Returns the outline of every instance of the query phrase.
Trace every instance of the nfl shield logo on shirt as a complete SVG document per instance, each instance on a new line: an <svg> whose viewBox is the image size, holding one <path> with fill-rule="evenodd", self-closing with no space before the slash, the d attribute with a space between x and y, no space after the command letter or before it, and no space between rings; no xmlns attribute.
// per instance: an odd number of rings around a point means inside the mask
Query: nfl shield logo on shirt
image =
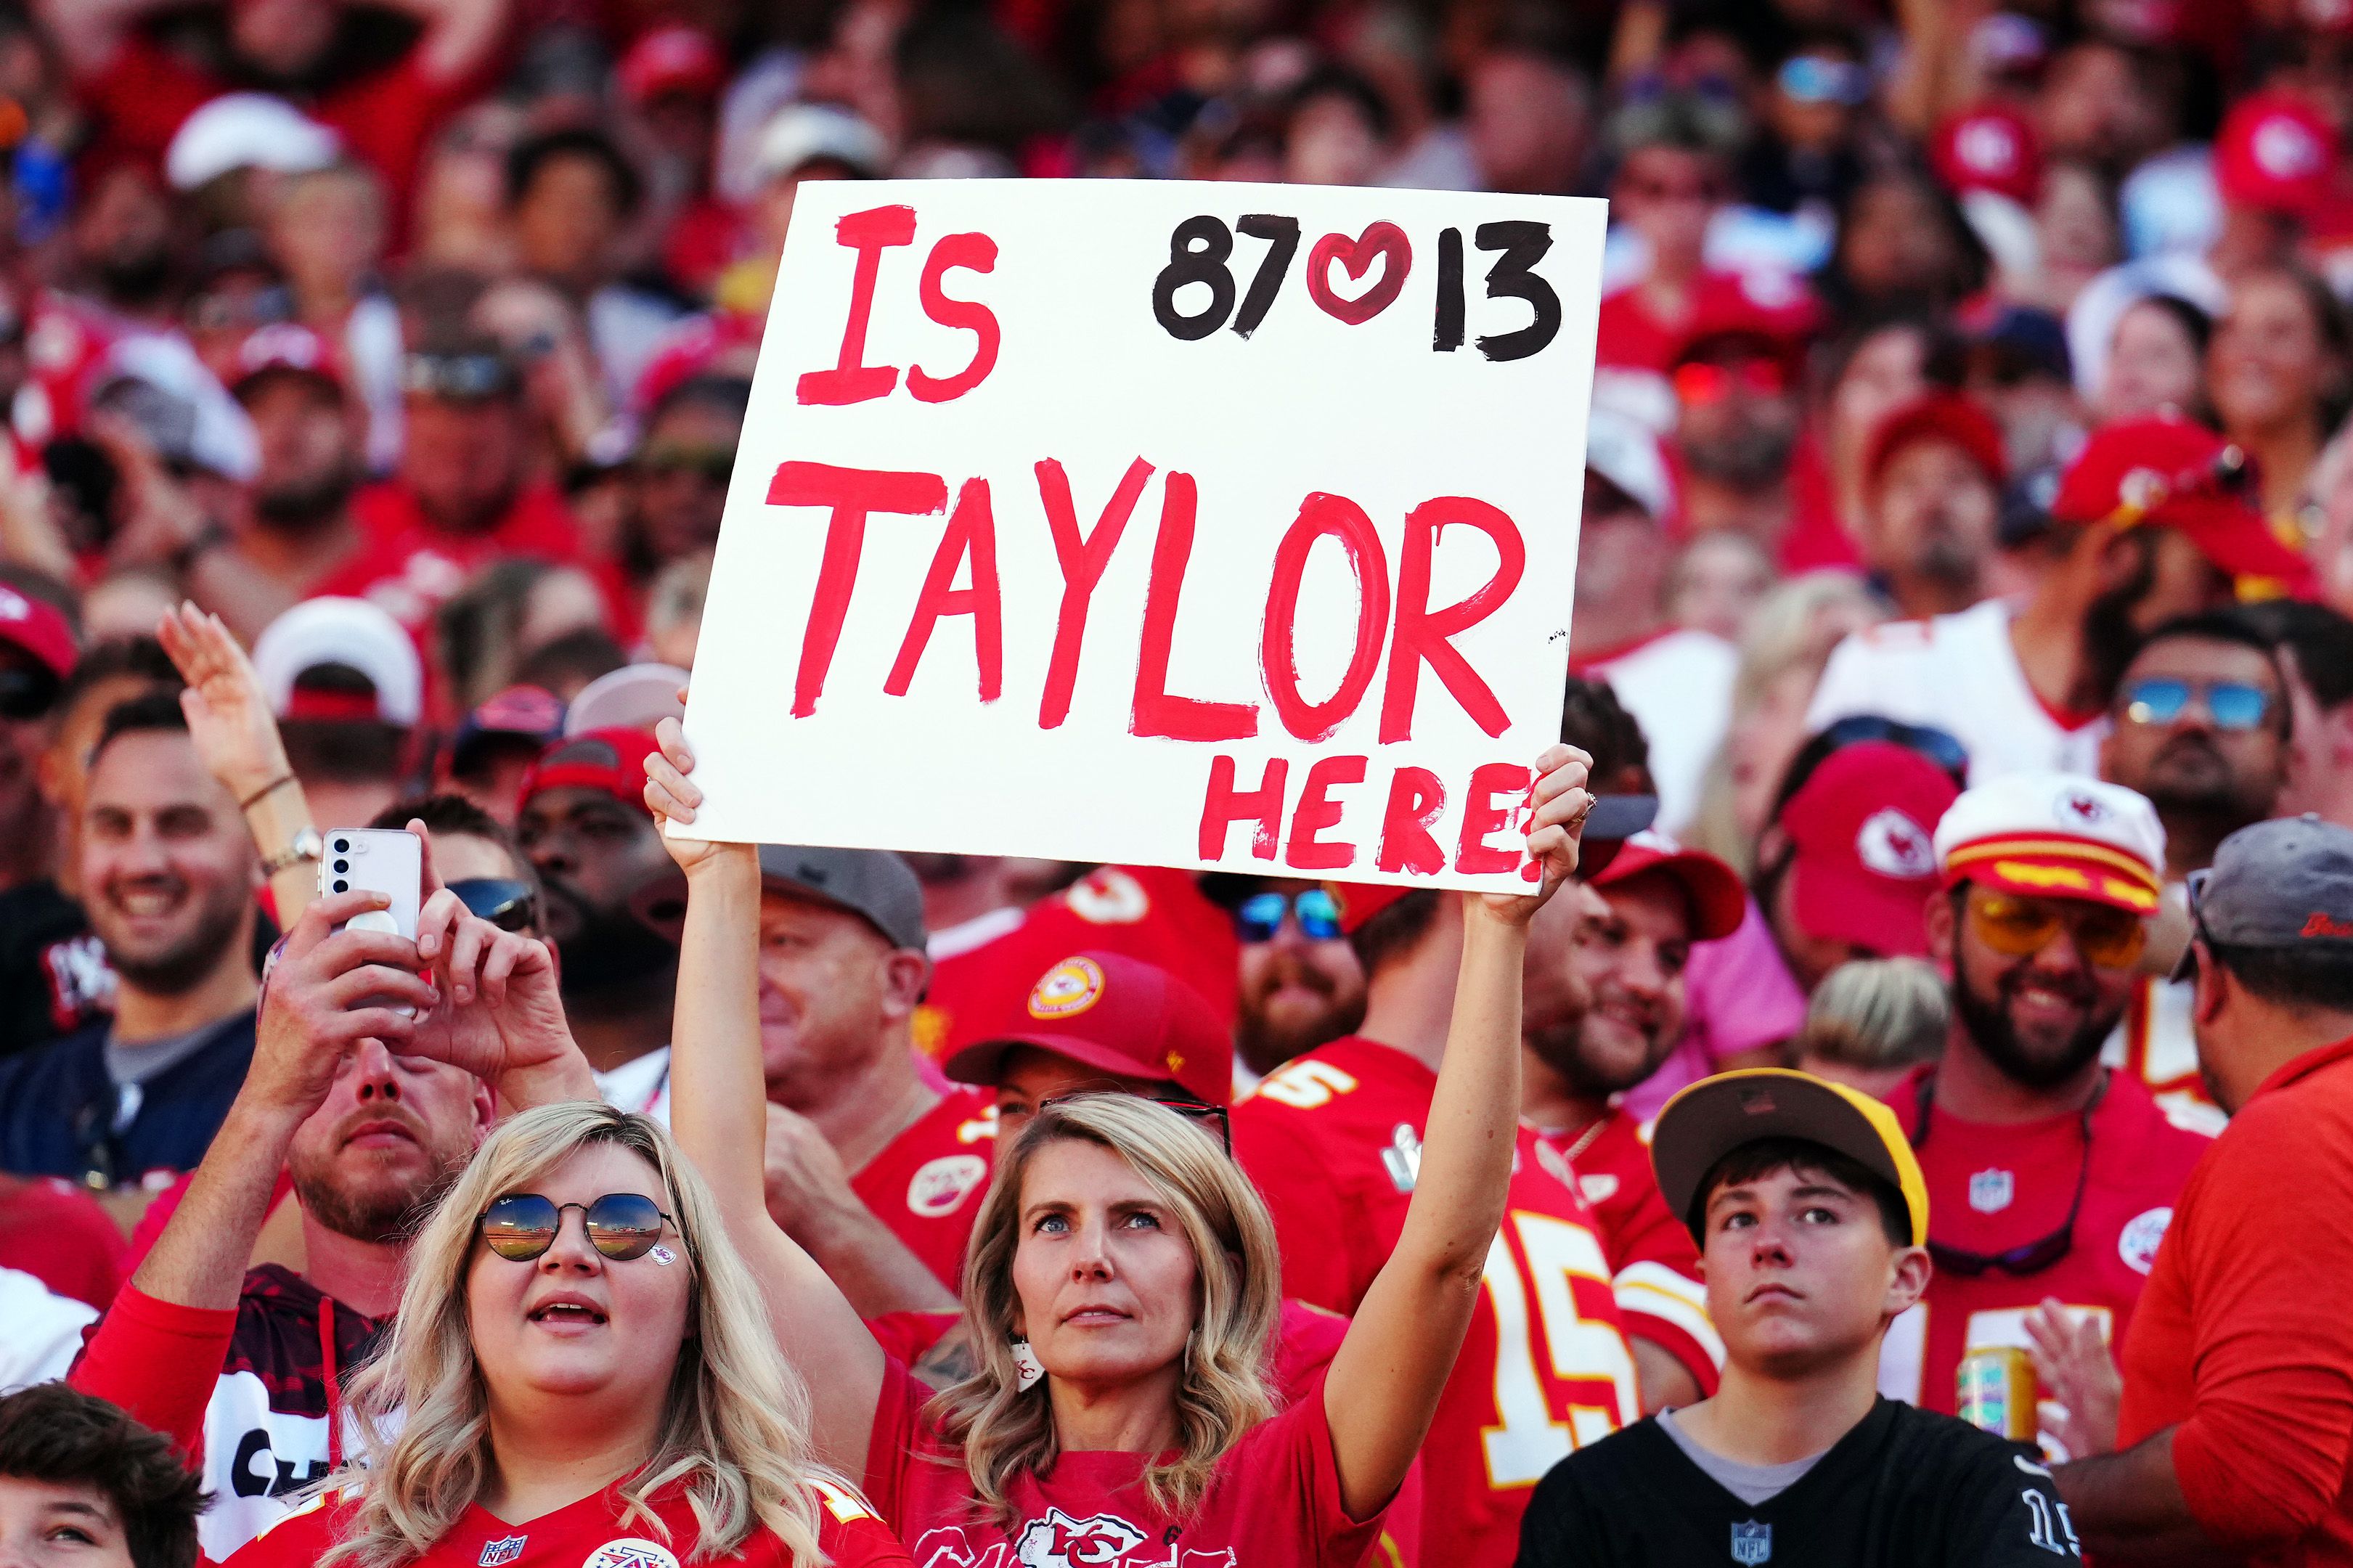
<svg viewBox="0 0 2353 1568"><path fill-rule="evenodd" d="M1971 1174L1968 1183L1968 1201L1972 1209L1984 1214L1997 1213L2010 1206L2014 1197L2014 1174L2008 1170L1989 1169Z"/></svg>
<svg viewBox="0 0 2353 1568"><path fill-rule="evenodd" d="M1731 1524L1731 1554L1735 1563L1751 1568L1767 1563L1772 1555L1772 1528L1769 1523L1751 1521Z"/></svg>
<svg viewBox="0 0 2353 1568"><path fill-rule="evenodd" d="M499 1568L516 1562L522 1554L527 1540L525 1535L514 1535L492 1541L485 1544L478 1560L478 1568Z"/></svg>

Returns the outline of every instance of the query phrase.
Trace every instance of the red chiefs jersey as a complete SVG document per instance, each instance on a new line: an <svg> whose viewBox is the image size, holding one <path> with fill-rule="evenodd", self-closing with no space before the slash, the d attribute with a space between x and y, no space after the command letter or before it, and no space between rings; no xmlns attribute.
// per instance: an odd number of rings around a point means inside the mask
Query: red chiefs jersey
<svg viewBox="0 0 2353 1568"><path fill-rule="evenodd" d="M2151 976L2134 994L2126 1013L2103 1049L2103 1062L2134 1078L2149 1089L2160 1110L2179 1125L2215 1137L2228 1122L2228 1115L2211 1100L2201 1075L2189 1009L2195 983Z"/></svg>
<svg viewBox="0 0 2353 1568"><path fill-rule="evenodd" d="M959 1291L965 1250L992 1166L997 1112L993 1093L981 1089L955 1085L934 1107L851 1176L851 1187L876 1216L918 1256L950 1291Z"/></svg>
<svg viewBox="0 0 2353 1568"><path fill-rule="evenodd" d="M2119 1344L2170 1221L2178 1194L2212 1140L2170 1122L2141 1084L2120 1072L2107 1075L2105 1091L2091 1116L2088 1151L2080 1112L2015 1124L1967 1123L1935 1107L1926 1136L1917 1128L1917 1071L1887 1097L1917 1149L1929 1198L1930 1235L1938 1243L1984 1256L2026 1246L2065 1226L2080 1180L2084 1193L2068 1252L2051 1266L2021 1276L1993 1268L1973 1278L1939 1265L1922 1300L1891 1326L1881 1350L1880 1391L1941 1413L1955 1413L1957 1367L1968 1350L2031 1345L2024 1321L2046 1297L2058 1299L2074 1317L2096 1320L2111 1347Z"/></svg>
<svg viewBox="0 0 2353 1568"><path fill-rule="evenodd" d="M1670 1211L1660 1192L1650 1157L1649 1125L1615 1108L1598 1125L1575 1134L1538 1133L1546 1145L1568 1159L1579 1192L1593 1209L1625 1331L1666 1349L1694 1376L1704 1396L1715 1393L1723 1365L1724 1347L1708 1316L1696 1246L1682 1221Z"/></svg>
<svg viewBox="0 0 2353 1568"><path fill-rule="evenodd" d="M1561 1458L1628 1425L1638 1415L1635 1374L1594 1212L1531 1131L1522 1129L1505 1221L1491 1248L1480 1302L1422 1451L1425 1520L1419 1561L1429 1565L1504 1568L1517 1553L1519 1520L1535 1484ZM1398 1240L1409 1202L1436 1075L1406 1051L1354 1036L1309 1052L1270 1075L1234 1113L1235 1149L1272 1209L1283 1251L1286 1295L1353 1314Z"/></svg>
<svg viewBox="0 0 2353 1568"><path fill-rule="evenodd" d="M617 1485L530 1521L509 1524L476 1504L468 1508L447 1535L414 1562L414 1568L676 1568L692 1559L700 1531L682 1484L657 1491L649 1504L666 1529L658 1530L640 1514L624 1520ZM322 1495L289 1515L229 1559L240 1568L311 1568L342 1536L357 1510L357 1501L339 1492ZM817 1483L820 1546L833 1568L905 1568L909 1559L895 1537L856 1493ZM788 1568L795 1556L771 1531L761 1526L733 1556L700 1560L764 1568Z"/></svg>
<svg viewBox="0 0 2353 1568"><path fill-rule="evenodd" d="M1349 1519L1343 1506L1320 1378L1297 1404L1247 1431L1221 1460L1199 1509L1182 1520L1153 1509L1139 1481L1148 1456L1133 1452L1061 1452L1046 1476L1020 1475L1006 1489L1014 1518L1005 1522L976 1509L969 1474L923 1410L932 1394L894 1362L888 1366L870 1441L866 1490L924 1568L1359 1568L1379 1538L1382 1512L1362 1521Z"/></svg>

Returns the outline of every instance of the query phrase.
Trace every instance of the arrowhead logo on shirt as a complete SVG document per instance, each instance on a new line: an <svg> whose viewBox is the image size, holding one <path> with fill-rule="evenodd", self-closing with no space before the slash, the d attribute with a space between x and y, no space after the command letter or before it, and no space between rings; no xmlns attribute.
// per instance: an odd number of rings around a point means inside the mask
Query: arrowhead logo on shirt
<svg viewBox="0 0 2353 1568"><path fill-rule="evenodd" d="M1075 1520L1058 1508L1050 1508L1045 1518L1028 1521L1017 1540L1014 1558L1026 1568L1096 1568L1115 1563L1148 1539L1144 1531L1117 1515L1100 1514Z"/></svg>
<svg viewBox="0 0 2353 1568"><path fill-rule="evenodd" d="M906 1204L912 1213L923 1217L940 1217L955 1212L988 1174L988 1163L978 1155L961 1154L938 1157L919 1167L910 1180Z"/></svg>
<svg viewBox="0 0 2353 1568"><path fill-rule="evenodd" d="M1989 1169L1971 1174L1968 1181L1968 1201L1971 1209L1983 1214L1994 1214L2008 1208L2014 1199L2014 1174L2007 1170Z"/></svg>

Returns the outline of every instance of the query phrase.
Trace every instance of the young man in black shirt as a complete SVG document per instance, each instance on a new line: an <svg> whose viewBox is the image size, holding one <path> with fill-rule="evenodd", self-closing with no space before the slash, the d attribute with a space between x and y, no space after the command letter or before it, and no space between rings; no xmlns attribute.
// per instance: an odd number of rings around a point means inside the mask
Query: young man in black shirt
<svg viewBox="0 0 2353 1568"><path fill-rule="evenodd" d="M1959 1421L1879 1397L1874 1382L1885 1327L1918 1300L1929 1279L1926 1189L1894 1114L1860 1093L1794 1071L1761 1068L1702 1080L1671 1100L1657 1121L1651 1152L1662 1194L1700 1242L1711 1317L1726 1350L1721 1385L1713 1398L1647 1419L1567 1458L1541 1482L1524 1520L1519 1568L1678 1568L1682 1565L1838 1564L1840 1568L2023 1568L2081 1559L2071 1522L2036 1452Z"/></svg>

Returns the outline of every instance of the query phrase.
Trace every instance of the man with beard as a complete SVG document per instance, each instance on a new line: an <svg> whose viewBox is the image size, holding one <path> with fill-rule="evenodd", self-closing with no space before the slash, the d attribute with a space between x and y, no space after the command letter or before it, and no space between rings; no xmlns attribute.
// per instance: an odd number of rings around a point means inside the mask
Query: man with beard
<svg viewBox="0 0 2353 1568"><path fill-rule="evenodd" d="M1708 323L1680 350L1670 374L1678 412L1674 444L1683 459L1680 497L1685 527L1694 537L1722 529L1742 533L1778 556L1796 521L1791 473L1802 417L1788 347L1760 322Z"/></svg>
<svg viewBox="0 0 2353 1568"><path fill-rule="evenodd" d="M667 1118L668 1041L673 1011L678 948L632 910L633 897L670 879L671 864L643 801L645 757L656 749L650 732L620 728L587 730L554 743L523 779L515 837L542 884L541 926L562 955L562 993L572 1029L608 1101L628 1110Z"/></svg>
<svg viewBox="0 0 2353 1568"><path fill-rule="evenodd" d="M2149 635L2127 666L2112 709L2113 730L2102 748L2102 777L2148 797L2166 830L2168 883L2178 884L2211 864L2215 849L2230 834L2273 816L2287 779L2292 719L2286 682L2271 643L2235 611L2173 620ZM2147 1085L2168 1114L2202 1131L2218 1133L2225 1120L2202 1084L2191 1017L2192 984L2157 974L2143 981L2108 1047L2105 1058Z"/></svg>
<svg viewBox="0 0 2353 1568"><path fill-rule="evenodd" d="M1713 855L1680 848L1656 834L1641 833L1628 840L1588 885L1572 881L1531 924L1524 976L1524 1122L1537 1133L1540 1159L1557 1152L1595 1214L1646 1412L1687 1404L1714 1393L1724 1349L1707 1317L1694 1240L1661 1198L1650 1160L1646 1131L1615 1099L1650 1076L1674 1047L1684 1021L1684 972L1693 941L1719 939L1739 927L1746 900L1736 872Z"/></svg>
<svg viewBox="0 0 2353 1568"><path fill-rule="evenodd" d="M2108 704L2134 646L2149 631L2175 616L2226 606L2242 582L2298 584L2309 577L2306 563L2274 538L2246 492L2244 456L2211 431L2180 418L2155 417L2111 426L2094 435L2063 478L2052 505L2052 526L2035 547L2046 553L2034 591L2017 604L1992 599L1958 613L1873 627L1849 637L1831 654L1807 716L1810 731L1854 714L1873 714L1946 730L1967 747L1972 784L2022 771L2094 772Z"/></svg>
<svg viewBox="0 0 2353 1568"><path fill-rule="evenodd" d="M1877 427L1867 456L1865 563L1905 616L1917 619L1965 610L1985 598L1987 570L1997 546L2006 463L2001 428L1982 405L1960 394L1935 392L1895 410Z"/></svg>
<svg viewBox="0 0 2353 1568"><path fill-rule="evenodd" d="M1942 1061L1912 1073L1888 1098L1918 1154L1927 1184L1935 1274L1921 1302L1893 1324L1882 1349L1880 1391L1933 1410L1955 1414L1961 1360L1974 1351L2031 1348L2027 1324L2037 1308L2117 1343L2151 1268L2181 1185L2211 1141L2170 1121L2138 1080L2103 1066L2099 1053L2134 989L2165 862L2165 834L2148 801L2119 785L2054 773L2018 773L1967 791L1944 816L1934 840L1942 889L1928 905L1931 957L1950 967L1953 1015Z"/></svg>
<svg viewBox="0 0 2353 1568"><path fill-rule="evenodd" d="M250 961L258 872L256 854L235 800L206 772L176 698L157 692L122 703L110 712L93 750L82 820L81 885L90 921L119 978L113 1018L0 1063L0 1170L70 1177L98 1188L139 1187L153 1172L182 1172L196 1165L236 1094L254 1048L255 982Z"/></svg>
<svg viewBox="0 0 2353 1568"><path fill-rule="evenodd" d="M1336 904L1320 884L1271 878L1259 882L1233 906L1239 949L1239 1012L1236 1027L1236 1072L1239 1092L1298 1055L1353 1032L1364 1017L1365 990L1363 970L1342 931Z"/></svg>
<svg viewBox="0 0 2353 1568"><path fill-rule="evenodd" d="M272 969L249 1073L176 1212L91 1338L69 1380L168 1435L205 1476L213 1501L199 1528L205 1556L219 1563L287 1514L291 1493L325 1475L346 1456L342 1386L373 1350L400 1296L406 1242L501 1113L594 1094L587 1069L565 1030L550 954L542 944L470 916L453 889L436 892L419 916L417 940L338 927L386 900L366 890L320 899L293 927ZM272 1263L248 1268L283 1169L299 1201L305 1257L300 1273Z"/></svg>
<svg viewBox="0 0 2353 1568"><path fill-rule="evenodd" d="M257 330L241 347L232 393L255 424L259 461L245 515L235 528L207 530L184 549L185 580L197 603L219 615L248 646L279 615L306 595L355 549L360 539L348 503L364 474L365 410L351 394L328 343L307 327L281 321Z"/></svg>

